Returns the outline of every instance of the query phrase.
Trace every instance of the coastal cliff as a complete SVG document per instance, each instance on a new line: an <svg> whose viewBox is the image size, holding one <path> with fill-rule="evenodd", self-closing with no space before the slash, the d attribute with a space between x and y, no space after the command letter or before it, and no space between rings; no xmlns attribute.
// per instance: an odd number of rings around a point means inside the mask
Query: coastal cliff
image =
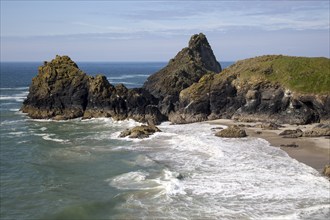
<svg viewBox="0 0 330 220"><path fill-rule="evenodd" d="M43 66L39 67L38 74L32 81L27 98L23 103L21 110L32 118L39 119L49 119L60 120L71 119L79 117L87 118L98 117L111 117L118 120L130 118L142 122L146 122L152 124L157 124L166 119L159 111L157 107L158 100L143 89L127 89L124 85L120 84L115 86L110 84L105 76L99 75L95 77L88 76L78 68L77 64L72 61L68 56L58 56L50 62L45 62Z"/></svg>
<svg viewBox="0 0 330 220"><path fill-rule="evenodd" d="M159 71L151 75L144 84L143 87L153 95L160 99L159 108L164 115L168 115L170 112L178 110L176 107L179 100L179 95L182 90L190 86L206 74L221 73L221 66L218 62L206 37L204 34L200 33L192 36L187 47L182 49L174 58L169 61L168 65Z"/></svg>
<svg viewBox="0 0 330 220"><path fill-rule="evenodd" d="M315 58L280 56L270 56L268 55L239 61L225 70L220 74L210 74L202 77L199 82L180 92L180 106L179 110L170 115L169 119L175 123L188 123L210 119L229 118L236 119L242 121L262 121L295 124L305 124L323 121L329 121L330 117L330 60L326 58Z"/></svg>
<svg viewBox="0 0 330 220"><path fill-rule="evenodd" d="M131 118L140 122L155 124L168 120L174 123L187 123L224 118L230 118L242 121L255 121L297 124L306 124L316 122L330 122L330 60L326 58L293 57L277 55L269 55L239 61L222 71L204 34L197 34L192 36L187 47L183 49L162 69L149 77L142 88L130 89L121 84L115 86L109 83L105 76L99 75L94 77L88 76L67 56L58 56L50 62L45 62L43 66L39 67L38 74L32 81L27 99L23 103L21 110L33 118L62 120L75 118L110 117L119 120Z"/></svg>

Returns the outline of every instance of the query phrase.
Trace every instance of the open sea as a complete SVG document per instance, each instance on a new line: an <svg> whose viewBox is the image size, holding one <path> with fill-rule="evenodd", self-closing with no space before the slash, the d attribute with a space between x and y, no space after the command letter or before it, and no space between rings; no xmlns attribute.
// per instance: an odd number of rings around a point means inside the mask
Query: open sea
<svg viewBox="0 0 330 220"><path fill-rule="evenodd" d="M266 140L250 137L239 139L227 139L214 136L213 125L206 123L199 123L183 125L171 125L166 122L160 125L161 132L142 140L121 139L117 137L122 130L140 124L131 120L117 122L109 118L102 118L86 120L77 119L65 121L33 120L22 114L19 110L28 93L28 88L41 63L1 63L0 86L0 145L0 184L1 190L0 219L63 219L67 220L80 219L261 219L330 219L330 182L314 169L291 158L284 151L271 146ZM93 75L104 73L112 84L123 83L128 87L141 87L148 76L165 66L167 63L78 63L79 67L88 74ZM222 63L223 67L228 67L229 63Z"/></svg>

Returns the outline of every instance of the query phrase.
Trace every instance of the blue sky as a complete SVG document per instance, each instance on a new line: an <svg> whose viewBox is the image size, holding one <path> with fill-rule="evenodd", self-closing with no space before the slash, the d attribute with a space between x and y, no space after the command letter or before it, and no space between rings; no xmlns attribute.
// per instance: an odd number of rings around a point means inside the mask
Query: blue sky
<svg viewBox="0 0 330 220"><path fill-rule="evenodd" d="M267 54L280 54L298 56L330 56L329 35L329 0L299 1L204 1L57 1L17 1L1 0L1 61L40 61L52 59L56 54L63 55L69 55L74 61L166 61L175 56L178 51L187 46L189 39L192 34L203 32L207 37L218 60L223 61L232 61Z"/></svg>

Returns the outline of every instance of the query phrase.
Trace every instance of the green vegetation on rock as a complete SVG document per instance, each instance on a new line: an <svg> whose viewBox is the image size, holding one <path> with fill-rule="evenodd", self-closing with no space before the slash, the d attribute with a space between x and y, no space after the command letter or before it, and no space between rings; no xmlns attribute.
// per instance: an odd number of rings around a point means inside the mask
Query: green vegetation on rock
<svg viewBox="0 0 330 220"><path fill-rule="evenodd" d="M172 114L170 120L173 119L175 123L181 123L194 122L197 116L203 115L203 118L213 119L222 118L231 118L243 121L252 121L275 122L295 124L303 124L330 120L330 59L322 58L293 57L278 55L267 55L239 61L218 74L211 74L203 76L200 80L180 92L180 108L176 115Z"/></svg>
<svg viewBox="0 0 330 220"><path fill-rule="evenodd" d="M239 61L221 73L225 76L233 74L238 74L240 79L242 82L255 83L269 81L273 83L278 83L282 86L295 92L303 93L322 94L326 94L330 92L330 59L323 58L294 57L278 55L268 55Z"/></svg>

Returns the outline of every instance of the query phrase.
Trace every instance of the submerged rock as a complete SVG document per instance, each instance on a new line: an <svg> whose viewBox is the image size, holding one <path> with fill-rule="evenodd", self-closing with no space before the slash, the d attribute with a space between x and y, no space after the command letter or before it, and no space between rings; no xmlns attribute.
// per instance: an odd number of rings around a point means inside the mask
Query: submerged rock
<svg viewBox="0 0 330 220"><path fill-rule="evenodd" d="M131 129L127 129L124 131L120 133L119 137L124 137L128 136L130 138L138 138L140 139L149 137L150 135L155 133L156 132L161 132L161 131L158 127L151 125L140 125L142 126L137 126Z"/></svg>
<svg viewBox="0 0 330 220"><path fill-rule="evenodd" d="M284 147L290 147L288 148L292 147L290 148L295 148L299 147L299 145L295 143L290 143L292 144L282 144L279 146Z"/></svg>
<svg viewBox="0 0 330 220"><path fill-rule="evenodd" d="M179 180L183 180L184 178L184 176L180 173L175 177Z"/></svg>
<svg viewBox="0 0 330 220"><path fill-rule="evenodd" d="M221 130L215 134L215 135L219 137L230 138L239 138L246 137L247 135L244 129L241 128L237 126L231 126L225 129Z"/></svg>

